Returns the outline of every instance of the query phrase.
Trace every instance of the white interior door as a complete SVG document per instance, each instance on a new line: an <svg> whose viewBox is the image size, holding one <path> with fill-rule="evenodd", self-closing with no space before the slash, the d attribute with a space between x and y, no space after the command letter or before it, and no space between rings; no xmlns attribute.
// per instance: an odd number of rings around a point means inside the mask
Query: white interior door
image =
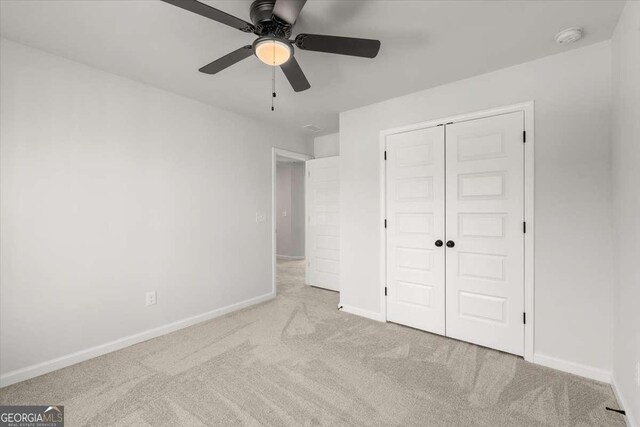
<svg viewBox="0 0 640 427"><path fill-rule="evenodd" d="M445 334L445 247L436 245L437 240L444 241L444 127L440 126L391 135L386 137L386 160L387 278L387 320L440 334Z"/></svg>
<svg viewBox="0 0 640 427"><path fill-rule="evenodd" d="M340 237L339 216L339 157L327 157L306 161L307 181L307 237L308 241L307 260L307 283L311 285L337 291L339 290L339 259L340 254L339 241Z"/></svg>
<svg viewBox="0 0 640 427"><path fill-rule="evenodd" d="M524 302L524 147L523 140L524 118L523 111L446 125L446 237L447 243L446 256L446 335L458 339L519 355L524 354L524 326L523 322Z"/></svg>

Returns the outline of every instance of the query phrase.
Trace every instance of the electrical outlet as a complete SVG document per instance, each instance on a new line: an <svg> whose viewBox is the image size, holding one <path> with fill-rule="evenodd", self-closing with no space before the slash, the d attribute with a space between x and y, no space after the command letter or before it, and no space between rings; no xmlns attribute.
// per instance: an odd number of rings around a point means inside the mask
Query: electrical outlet
<svg viewBox="0 0 640 427"><path fill-rule="evenodd" d="M264 212L256 212L256 221L257 223L261 223L265 222L266 218L266 216Z"/></svg>
<svg viewBox="0 0 640 427"><path fill-rule="evenodd" d="M156 291L146 292L146 306L156 305Z"/></svg>

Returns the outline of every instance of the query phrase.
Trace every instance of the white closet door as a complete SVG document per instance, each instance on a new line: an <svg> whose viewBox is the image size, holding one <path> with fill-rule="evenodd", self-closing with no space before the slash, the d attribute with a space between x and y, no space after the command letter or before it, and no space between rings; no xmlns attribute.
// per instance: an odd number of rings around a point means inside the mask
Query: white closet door
<svg viewBox="0 0 640 427"><path fill-rule="evenodd" d="M446 248L446 336L520 355L524 353L524 241L523 226L524 210L523 168L524 152L523 135L524 117L522 111L502 115L446 125L446 231L447 247L453 242L454 246Z"/></svg>
<svg viewBox="0 0 640 427"><path fill-rule="evenodd" d="M444 246L436 246L436 240L444 240L444 127L440 126L386 136L386 160L387 257L387 320L439 334L445 333Z"/></svg>
<svg viewBox="0 0 640 427"><path fill-rule="evenodd" d="M339 290L339 241L340 237L339 216L339 157L328 157L306 161L307 181L307 219L308 223L307 232L308 245L307 262L307 283L311 285L337 291Z"/></svg>

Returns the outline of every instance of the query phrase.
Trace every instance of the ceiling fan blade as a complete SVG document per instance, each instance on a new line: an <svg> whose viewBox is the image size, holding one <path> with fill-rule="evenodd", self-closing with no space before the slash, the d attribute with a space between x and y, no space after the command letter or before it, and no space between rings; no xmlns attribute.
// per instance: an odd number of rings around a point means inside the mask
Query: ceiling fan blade
<svg viewBox="0 0 640 427"><path fill-rule="evenodd" d="M288 23L292 25L294 24L298 17L307 0L276 0L272 13L274 15Z"/></svg>
<svg viewBox="0 0 640 427"><path fill-rule="evenodd" d="M306 34L299 34L295 40L295 45L302 50L306 50L346 55L370 58L376 57L379 51L381 44L379 40L365 39L324 35Z"/></svg>
<svg viewBox="0 0 640 427"><path fill-rule="evenodd" d="M197 14L248 33L252 33L255 31L255 27L250 23L195 0L161 0L167 3Z"/></svg>
<svg viewBox="0 0 640 427"><path fill-rule="evenodd" d="M252 55L253 51L252 46L248 45L236 50L206 65L199 69L200 72L208 74L215 74L223 70Z"/></svg>
<svg viewBox="0 0 640 427"><path fill-rule="evenodd" d="M307 79L295 58L292 56L289 60L280 66L283 72L293 88L295 92L298 92L306 90L310 88L310 85Z"/></svg>

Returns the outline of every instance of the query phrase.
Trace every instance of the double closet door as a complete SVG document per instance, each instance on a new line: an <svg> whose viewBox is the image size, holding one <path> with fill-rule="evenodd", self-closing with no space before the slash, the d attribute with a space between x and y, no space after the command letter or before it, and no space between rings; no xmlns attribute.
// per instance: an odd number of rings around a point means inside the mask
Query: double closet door
<svg viewBox="0 0 640 427"><path fill-rule="evenodd" d="M524 112L514 112L495 116L393 134L386 137L386 189L387 319L393 322L519 355L524 354L524 146L523 142Z"/></svg>

